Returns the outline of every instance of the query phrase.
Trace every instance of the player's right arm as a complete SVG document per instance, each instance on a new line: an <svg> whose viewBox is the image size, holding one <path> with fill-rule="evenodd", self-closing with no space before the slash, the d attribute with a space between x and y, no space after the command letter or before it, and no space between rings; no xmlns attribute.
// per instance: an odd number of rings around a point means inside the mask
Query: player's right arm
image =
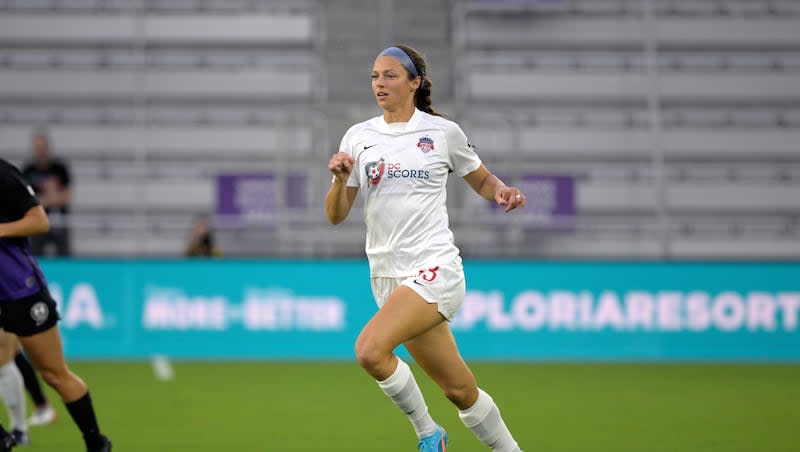
<svg viewBox="0 0 800 452"><path fill-rule="evenodd" d="M329 162L328 167L329 171L333 174L333 180L326 196L325 206L326 208L326 215L330 223L334 224L338 224L344 221L348 215L353 205L358 191L358 187L353 187L347 186L347 182L353 170L354 164L354 158L346 152L339 152L334 154Z"/></svg>
<svg viewBox="0 0 800 452"><path fill-rule="evenodd" d="M0 238L13 237L26 237L44 233L49 230L49 220L45 211L40 205L36 205L28 210L21 219L5 223L0 223Z"/></svg>

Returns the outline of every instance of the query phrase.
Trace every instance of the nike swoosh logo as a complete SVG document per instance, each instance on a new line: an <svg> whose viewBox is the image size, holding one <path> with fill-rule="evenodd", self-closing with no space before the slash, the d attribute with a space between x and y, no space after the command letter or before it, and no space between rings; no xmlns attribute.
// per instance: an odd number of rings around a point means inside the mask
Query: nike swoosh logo
<svg viewBox="0 0 800 452"><path fill-rule="evenodd" d="M367 146L366 145L362 148L365 150L366 150L377 145L378 144L375 144Z"/></svg>
<svg viewBox="0 0 800 452"><path fill-rule="evenodd" d="M417 279L414 279L412 282L418 285L423 286L424 286L423 284L417 281Z"/></svg>

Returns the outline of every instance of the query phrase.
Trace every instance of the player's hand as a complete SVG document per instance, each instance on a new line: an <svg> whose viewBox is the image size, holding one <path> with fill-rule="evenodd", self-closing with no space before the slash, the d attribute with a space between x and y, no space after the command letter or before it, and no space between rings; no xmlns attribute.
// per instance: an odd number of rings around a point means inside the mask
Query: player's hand
<svg viewBox="0 0 800 452"><path fill-rule="evenodd" d="M495 201L500 205L505 207L504 213L515 209L524 207L527 199L523 193L519 189L512 187L503 187L495 192Z"/></svg>
<svg viewBox="0 0 800 452"><path fill-rule="evenodd" d="M345 152L340 151L332 156L327 167L334 175L338 179L343 182L346 182L352 172L355 161L353 157Z"/></svg>

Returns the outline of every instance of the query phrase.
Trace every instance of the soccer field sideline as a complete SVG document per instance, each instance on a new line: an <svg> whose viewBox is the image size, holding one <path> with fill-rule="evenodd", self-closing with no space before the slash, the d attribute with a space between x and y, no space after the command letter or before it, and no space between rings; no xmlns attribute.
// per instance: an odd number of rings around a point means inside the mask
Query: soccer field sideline
<svg viewBox="0 0 800 452"><path fill-rule="evenodd" d="M526 451L713 451L772 452L800 450L795 427L800 424L799 392L800 365L684 364L568 364L476 363L472 365L480 385L493 395L515 436ZM150 362L76 362L72 366L90 385L103 430L114 437L115 451L153 452L184 451L414 451L416 442L411 426L356 363L187 362L173 362L174 380L157 380ZM458 420L457 411L418 367L413 367L435 419L448 430L451 440L449 451L486 451ZM81 451L79 436L62 405L58 404L59 418L55 425L31 428L32 444L23 451Z"/></svg>

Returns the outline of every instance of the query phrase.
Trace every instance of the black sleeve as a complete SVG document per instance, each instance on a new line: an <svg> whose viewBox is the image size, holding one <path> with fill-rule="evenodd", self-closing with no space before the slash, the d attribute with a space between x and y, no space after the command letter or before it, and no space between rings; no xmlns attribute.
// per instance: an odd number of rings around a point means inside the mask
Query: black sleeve
<svg viewBox="0 0 800 452"><path fill-rule="evenodd" d="M59 161L54 166L53 170L60 179L63 187L65 188L69 188L71 183L71 177L68 166L64 162Z"/></svg>
<svg viewBox="0 0 800 452"><path fill-rule="evenodd" d="M3 203L2 209L5 216L13 221L22 218L27 211L39 204L33 190L18 170L9 164L0 161L0 193L2 193Z"/></svg>

